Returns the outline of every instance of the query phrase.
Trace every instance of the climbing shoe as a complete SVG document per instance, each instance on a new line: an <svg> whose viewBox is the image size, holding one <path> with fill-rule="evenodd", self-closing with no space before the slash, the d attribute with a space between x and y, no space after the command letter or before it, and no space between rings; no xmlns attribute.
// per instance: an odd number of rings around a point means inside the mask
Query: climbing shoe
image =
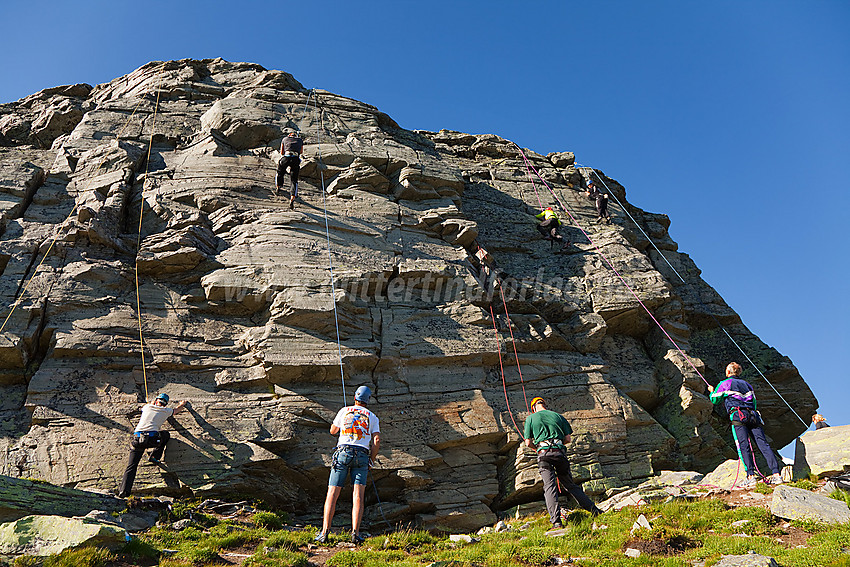
<svg viewBox="0 0 850 567"><path fill-rule="evenodd" d="M776 473L766 479L766 483L773 485L779 485L784 483L784 482L780 474Z"/></svg>
<svg viewBox="0 0 850 567"><path fill-rule="evenodd" d="M749 476L746 480L738 484L737 487L741 489L750 489L755 488L756 484L757 484L757 480L755 476Z"/></svg>
<svg viewBox="0 0 850 567"><path fill-rule="evenodd" d="M147 460L151 463L158 466L163 466L166 464L162 461L152 456Z"/></svg>
<svg viewBox="0 0 850 567"><path fill-rule="evenodd" d="M365 538L362 536L357 532L353 532L351 538L351 542L356 545L361 545L365 542Z"/></svg>
<svg viewBox="0 0 850 567"><path fill-rule="evenodd" d="M327 543L328 534L325 532L320 532L314 537L314 542L322 544Z"/></svg>

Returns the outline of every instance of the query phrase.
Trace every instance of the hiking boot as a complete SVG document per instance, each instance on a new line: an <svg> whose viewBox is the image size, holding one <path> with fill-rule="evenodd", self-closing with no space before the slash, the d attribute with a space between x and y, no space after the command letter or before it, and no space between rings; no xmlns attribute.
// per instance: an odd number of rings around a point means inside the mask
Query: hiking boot
<svg viewBox="0 0 850 567"><path fill-rule="evenodd" d="M351 538L351 542L356 545L361 545L365 542L365 538L358 532L352 532Z"/></svg>
<svg viewBox="0 0 850 567"><path fill-rule="evenodd" d="M766 479L766 483L773 485L779 485L784 483L783 478L782 480L781 474L777 473L775 473Z"/></svg>
<svg viewBox="0 0 850 567"><path fill-rule="evenodd" d="M328 534L325 532L321 532L321 531L314 537L314 542L321 544L323 544L327 543Z"/></svg>
<svg viewBox="0 0 850 567"><path fill-rule="evenodd" d="M754 476L748 476L746 480L738 484L737 487L743 489L750 489L755 488L758 479Z"/></svg>
<svg viewBox="0 0 850 567"><path fill-rule="evenodd" d="M291 198L289 204L290 211L294 209L295 199L293 198Z"/></svg>

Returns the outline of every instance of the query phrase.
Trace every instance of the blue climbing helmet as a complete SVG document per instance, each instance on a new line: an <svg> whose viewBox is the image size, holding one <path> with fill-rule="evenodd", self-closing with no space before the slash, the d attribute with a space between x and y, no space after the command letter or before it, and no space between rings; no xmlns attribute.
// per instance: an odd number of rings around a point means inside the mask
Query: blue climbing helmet
<svg viewBox="0 0 850 567"><path fill-rule="evenodd" d="M160 393L156 398L158 400L162 400L167 404L169 401L169 397L168 395L164 393Z"/></svg>
<svg viewBox="0 0 850 567"><path fill-rule="evenodd" d="M372 393L370 388L364 385L359 387L356 391L354 396L355 400L360 402L364 404L368 403Z"/></svg>

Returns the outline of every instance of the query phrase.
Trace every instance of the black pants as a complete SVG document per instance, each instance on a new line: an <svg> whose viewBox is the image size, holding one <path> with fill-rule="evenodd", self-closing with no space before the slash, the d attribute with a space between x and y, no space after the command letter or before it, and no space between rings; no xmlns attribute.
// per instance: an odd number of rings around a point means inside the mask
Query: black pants
<svg viewBox="0 0 850 567"><path fill-rule="evenodd" d="M143 456L146 449L154 448L151 457L158 460L162 458L166 445L170 438L168 431L161 431L153 436L134 436L131 442L131 448L128 460L128 464L125 470L120 488L118 493L119 497L127 497L130 495L135 478L138 466Z"/></svg>
<svg viewBox="0 0 850 567"><path fill-rule="evenodd" d="M560 506L558 500L558 484L560 481L560 488L569 492L583 509L595 514L601 512L579 486L573 482L570 470L569 462L565 454L560 449L550 449L539 452L537 457L539 470L544 483L544 497L552 525L561 523L560 514Z"/></svg>
<svg viewBox="0 0 850 567"><path fill-rule="evenodd" d="M285 156L279 161L276 179L276 187L281 186L284 176L289 168L291 179L291 184L290 195L293 197L297 197L297 185L300 169L300 157L296 155L297 156Z"/></svg>
<svg viewBox="0 0 850 567"><path fill-rule="evenodd" d="M608 214L607 210L608 204L608 199L601 195L596 196L596 207L599 219L608 218Z"/></svg>
<svg viewBox="0 0 850 567"><path fill-rule="evenodd" d="M559 227L559 223L553 219L547 219L537 225L537 229L545 239L555 241L563 241L563 237L557 234L557 228Z"/></svg>

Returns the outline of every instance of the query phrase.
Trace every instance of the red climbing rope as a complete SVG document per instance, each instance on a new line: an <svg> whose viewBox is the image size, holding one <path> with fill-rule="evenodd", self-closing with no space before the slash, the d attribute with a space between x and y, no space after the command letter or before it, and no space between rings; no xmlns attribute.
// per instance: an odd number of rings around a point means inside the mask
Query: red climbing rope
<svg viewBox="0 0 850 567"><path fill-rule="evenodd" d="M518 356L515 339L512 332L512 325L505 298L503 288L500 281L499 283L499 289L504 308L505 314L507 319L507 323L511 338L511 341L514 353L525 403L526 403L527 411L531 411L524 386L524 381ZM492 306L491 308L491 314L492 312Z"/></svg>
<svg viewBox="0 0 850 567"><path fill-rule="evenodd" d="M525 163L527 167L534 171L537 176L550 192L563 211L567 214L576 227L580 230L595 249L638 302L659 328L697 374L704 381L706 385L710 385L709 383L698 369L647 307L608 258L602 251L600 247L581 226L576 219L550 186L542 177L537 169L529 161L520 147L514 143Z"/></svg>
<svg viewBox="0 0 850 567"><path fill-rule="evenodd" d="M497 353L499 360L502 383L508 411L514 426L521 438L525 439L523 433L517 425L511 408L508 396L505 376L501 353L501 346L495 318L492 307L490 305L491 320L493 321L494 333L496 337L497 345Z"/></svg>

